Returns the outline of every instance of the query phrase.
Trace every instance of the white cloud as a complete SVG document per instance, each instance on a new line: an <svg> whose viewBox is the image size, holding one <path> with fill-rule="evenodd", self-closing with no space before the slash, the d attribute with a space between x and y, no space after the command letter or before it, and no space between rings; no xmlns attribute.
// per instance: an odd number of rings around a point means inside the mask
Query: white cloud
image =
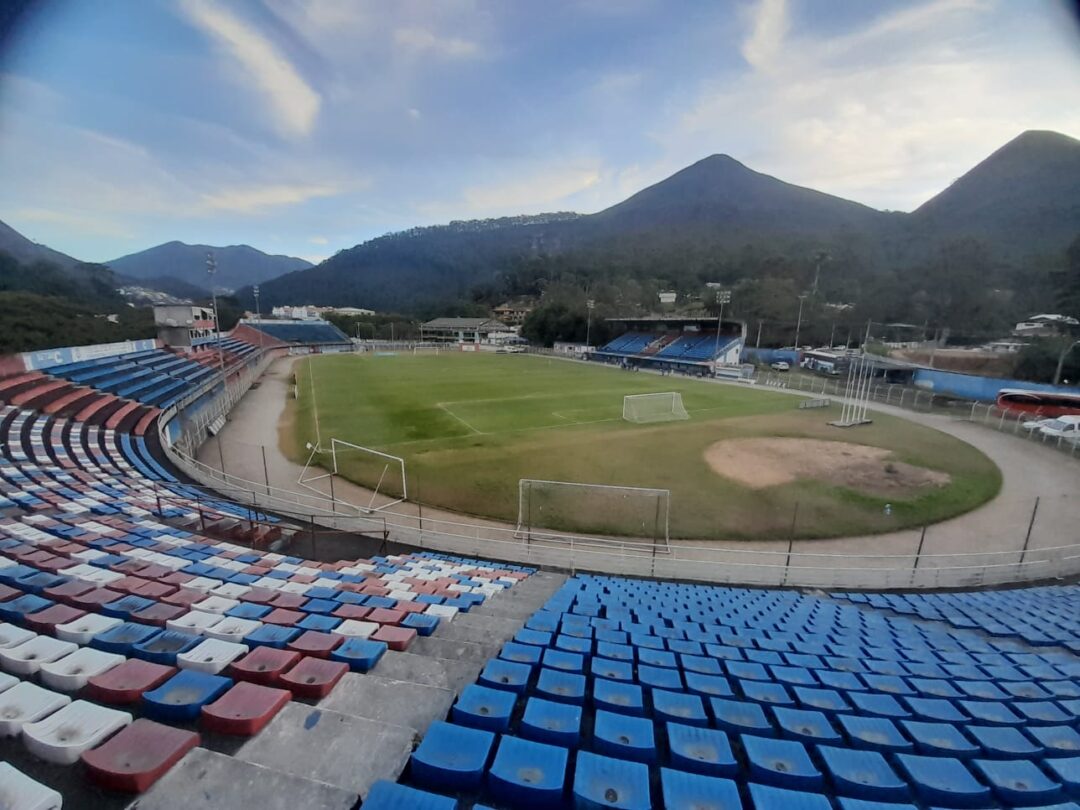
<svg viewBox="0 0 1080 810"><path fill-rule="evenodd" d="M302 137L311 133L321 106L321 97L303 78L292 64L274 46L268 39L234 15L209 0L184 0L182 7L192 22L216 40L247 72L270 104L271 112L280 133L288 137Z"/></svg>
<svg viewBox="0 0 1080 810"><path fill-rule="evenodd" d="M230 211L243 214L259 213L269 208L299 204L315 198L333 196L340 193L340 189L331 185L280 184L276 185L253 186L222 189L212 194L202 195L202 201L204 208Z"/></svg>
<svg viewBox="0 0 1080 810"><path fill-rule="evenodd" d="M408 116L413 120L417 120L421 119L422 115L421 111L416 108L409 108L407 111Z"/></svg>
<svg viewBox="0 0 1080 810"><path fill-rule="evenodd" d="M422 28L399 28L394 33L394 40L397 45L417 52L426 52L449 58L473 58L480 55L480 47L474 42L451 36L440 36L429 30Z"/></svg>
<svg viewBox="0 0 1080 810"><path fill-rule="evenodd" d="M82 211L59 210L30 207L13 210L9 216L12 221L17 222L45 223L51 226L56 226L82 234L101 235L124 239L134 239L134 233L123 223L104 217L87 214ZM23 232L31 239L30 233Z"/></svg>
<svg viewBox="0 0 1080 810"><path fill-rule="evenodd" d="M787 0L759 0L752 13L752 27L749 35L742 45L741 51L748 64L759 70L769 70L779 54L789 27Z"/></svg>
<svg viewBox="0 0 1080 810"><path fill-rule="evenodd" d="M324 245L328 244L328 239L323 236L312 236L307 240L312 244L320 245Z"/></svg>
<svg viewBox="0 0 1080 810"><path fill-rule="evenodd" d="M505 166L498 180L465 187L457 198L438 201L425 201L414 208L420 216L436 221L451 219L492 217L536 213L566 208L571 197L598 187L604 180L603 171L597 166L528 166Z"/></svg>

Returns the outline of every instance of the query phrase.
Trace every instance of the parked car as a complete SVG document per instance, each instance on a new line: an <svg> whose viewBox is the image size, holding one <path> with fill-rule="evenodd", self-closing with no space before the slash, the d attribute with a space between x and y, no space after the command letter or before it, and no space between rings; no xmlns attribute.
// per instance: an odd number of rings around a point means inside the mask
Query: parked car
<svg viewBox="0 0 1080 810"><path fill-rule="evenodd" d="M776 361L771 364L770 367L772 370L780 372L785 372L790 370L790 363L783 361Z"/></svg>
<svg viewBox="0 0 1080 810"><path fill-rule="evenodd" d="M1022 423L1021 427L1026 430L1031 431L1037 430L1055 421L1055 418L1041 418L1039 419L1029 420Z"/></svg>
<svg viewBox="0 0 1080 810"><path fill-rule="evenodd" d="M1047 437L1061 439L1072 442L1080 441L1080 416L1072 415L1067 415L1055 418L1039 428L1039 433Z"/></svg>

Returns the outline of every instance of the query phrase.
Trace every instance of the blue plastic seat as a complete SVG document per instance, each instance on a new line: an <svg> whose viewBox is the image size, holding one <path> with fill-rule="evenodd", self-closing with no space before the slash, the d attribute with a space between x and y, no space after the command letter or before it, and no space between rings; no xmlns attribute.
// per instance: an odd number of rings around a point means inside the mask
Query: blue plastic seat
<svg viewBox="0 0 1080 810"><path fill-rule="evenodd" d="M671 652L662 650L656 650L645 648L638 648L638 660L639 664L655 667L678 668L678 663L675 654Z"/></svg>
<svg viewBox="0 0 1080 810"><path fill-rule="evenodd" d="M657 754L653 725L648 719L600 710L595 713L593 736L593 746L597 752L608 756L648 763L655 762Z"/></svg>
<svg viewBox="0 0 1080 810"><path fill-rule="evenodd" d="M542 653L542 663L545 668L579 674L583 672L585 657L578 653L568 652L556 649L548 648Z"/></svg>
<svg viewBox="0 0 1080 810"><path fill-rule="evenodd" d="M1044 761L1046 767L1065 788L1069 795L1075 798L1080 798L1080 756L1063 758L1049 758Z"/></svg>
<svg viewBox="0 0 1080 810"><path fill-rule="evenodd" d="M1026 700L1048 700L1052 698L1051 694L1037 683L1032 681L1000 681L1001 688L1015 698Z"/></svg>
<svg viewBox="0 0 1080 810"><path fill-rule="evenodd" d="M134 654L133 649L136 644L145 642L162 632L159 628L134 622L124 622L94 636L90 641L89 646L102 651L124 655L130 657Z"/></svg>
<svg viewBox="0 0 1080 810"><path fill-rule="evenodd" d="M1026 729L1027 733L1040 745L1044 748L1047 754L1051 756L1071 756L1080 755L1080 735L1071 727L1067 725L1059 725L1057 726L1033 726Z"/></svg>
<svg viewBox="0 0 1080 810"><path fill-rule="evenodd" d="M431 724L420 744L411 756L410 767L413 780L422 785L438 790L467 790L480 788L495 736L492 732L438 721Z"/></svg>
<svg viewBox="0 0 1080 810"><path fill-rule="evenodd" d="M727 779L661 768L661 785L664 807L668 810L739 810L741 803L736 782Z"/></svg>
<svg viewBox="0 0 1080 810"><path fill-rule="evenodd" d="M738 765L731 748L727 735L720 731L670 722L666 726L670 756L670 764L676 769L718 776L734 776L738 771Z"/></svg>
<svg viewBox="0 0 1080 810"><path fill-rule="evenodd" d="M817 748L837 794L863 800L885 802L902 802L908 798L909 792L906 783L894 771L887 761L879 752L854 750L822 745Z"/></svg>
<svg viewBox="0 0 1080 810"><path fill-rule="evenodd" d="M329 633L342 623L342 619L334 616L324 615L316 613L311 613L295 624L295 627L304 630L311 630L317 632Z"/></svg>
<svg viewBox="0 0 1080 810"><path fill-rule="evenodd" d="M952 701L939 698L902 697L903 701L911 711L913 715L921 720L936 722L963 723L968 719L967 715L960 711Z"/></svg>
<svg viewBox="0 0 1080 810"><path fill-rule="evenodd" d="M841 693L834 690L803 687L794 687L793 691L798 705L803 708L831 713L848 711L852 709Z"/></svg>
<svg viewBox="0 0 1080 810"><path fill-rule="evenodd" d="M607 757L581 750L577 755L573 791L575 807L590 810L652 810L653 805L650 797L649 768L645 764Z"/></svg>
<svg viewBox="0 0 1080 810"><path fill-rule="evenodd" d="M503 734L500 739L494 760L487 774L488 785L494 797L512 807L537 807L546 808L561 804L567 774L568 752L566 748L518 738Z"/></svg>
<svg viewBox="0 0 1080 810"><path fill-rule="evenodd" d="M451 717L455 723L489 731L498 732L506 731L509 727L511 718L517 699L515 693L499 689L494 689L477 684L471 684L464 689L452 709Z"/></svg>
<svg viewBox="0 0 1080 810"><path fill-rule="evenodd" d="M856 711L867 715L895 719L911 717L911 713L898 702L892 695L872 693L849 693L848 697Z"/></svg>
<svg viewBox="0 0 1080 810"><path fill-rule="evenodd" d="M838 732L833 728L825 714L815 711L788 708L775 706L772 710L777 722L782 737L805 743L841 743L841 738Z"/></svg>
<svg viewBox="0 0 1080 810"><path fill-rule="evenodd" d="M690 692L706 697L732 697L734 693L730 683L727 678L721 675L708 675L692 672L684 672L686 689Z"/></svg>
<svg viewBox="0 0 1080 810"><path fill-rule="evenodd" d="M1015 711L1034 724L1055 724L1068 722L1070 718L1060 708L1056 703L1049 701L1017 701L1012 704Z"/></svg>
<svg viewBox="0 0 1080 810"><path fill-rule="evenodd" d="M132 654L141 659L168 666L175 666L177 655L186 652L201 643L204 639L199 636L178 631L164 630L145 640L132 645Z"/></svg>
<svg viewBox="0 0 1080 810"><path fill-rule="evenodd" d="M423 613L418 613L414 612L408 614L399 626L416 630L418 636L431 636L439 626L440 619L436 616Z"/></svg>
<svg viewBox="0 0 1080 810"><path fill-rule="evenodd" d="M796 790L807 790L814 791L823 786L823 777L811 760L804 746L795 741L745 735L739 737L746 755L749 768L749 775L752 780L773 786Z"/></svg>
<svg viewBox="0 0 1080 810"><path fill-rule="evenodd" d="M908 735L914 742L918 753L925 755L954 757L963 759L978 756L981 752L980 747L967 738L959 727L945 723L935 723L905 720L900 722Z"/></svg>
<svg viewBox="0 0 1080 810"><path fill-rule="evenodd" d="M754 810L831 810L831 805L827 797L818 793L811 793L766 785L752 783L748 786Z"/></svg>
<svg viewBox="0 0 1080 810"><path fill-rule="evenodd" d="M1044 753L1042 746L1035 744L1015 727L997 726L983 726L969 725L966 730L982 748L983 754L986 758L1027 758L1032 759L1041 757Z"/></svg>
<svg viewBox="0 0 1080 810"><path fill-rule="evenodd" d="M801 667L793 666L772 666L770 669L776 681L794 686L807 686L811 687L819 685L819 682L809 670Z"/></svg>
<svg viewBox="0 0 1080 810"><path fill-rule="evenodd" d="M945 679L919 678L910 678L909 682L919 695L930 698L941 698L953 700L962 698L964 695L949 681Z"/></svg>
<svg viewBox="0 0 1080 810"><path fill-rule="evenodd" d="M543 743L576 748L580 740L580 732L582 717L582 708L577 705L550 701L537 697L530 697L527 702L519 727L521 736Z"/></svg>
<svg viewBox="0 0 1080 810"><path fill-rule="evenodd" d="M552 650L545 650L526 644L519 644L515 642L506 642L499 651L499 657L504 661L511 661L516 664L526 664L530 666L540 663L540 655ZM418 613L410 613L410 616L418 616Z"/></svg>
<svg viewBox="0 0 1080 810"><path fill-rule="evenodd" d="M848 672L828 670L819 670L815 673L823 686L831 689L845 691L856 691L865 689L865 686L856 674Z"/></svg>
<svg viewBox="0 0 1080 810"><path fill-rule="evenodd" d="M478 682L490 687L518 693L523 693L528 685L532 671L532 667L528 665L506 661L496 658L488 661L478 677ZM542 670L541 672L548 672L551 670Z"/></svg>
<svg viewBox="0 0 1080 810"><path fill-rule="evenodd" d="M618 644L607 642L597 642L596 647L595 654L601 657L613 660L632 662L635 660L635 649L632 645L624 644Z"/></svg>
<svg viewBox="0 0 1080 810"><path fill-rule="evenodd" d="M884 718L864 717L840 714L835 717L849 738L856 747L883 752L909 752L914 750L914 746L900 731L891 720Z"/></svg>
<svg viewBox="0 0 1080 810"><path fill-rule="evenodd" d="M552 700L580 705L584 702L587 682L585 676L548 669L541 667L535 689L536 694Z"/></svg>
<svg viewBox="0 0 1080 810"><path fill-rule="evenodd" d="M644 699L642 687L635 684L598 678L593 681L592 694L593 708L640 716L644 714Z"/></svg>
<svg viewBox="0 0 1080 810"><path fill-rule="evenodd" d="M655 719L659 722L672 721L692 725L708 726L709 719L701 698L697 695L680 692L675 692L659 689L652 689L651 694Z"/></svg>
<svg viewBox="0 0 1080 810"><path fill-rule="evenodd" d="M455 798L443 796L392 782L382 780L374 784L364 800L364 810L457 810L458 803Z"/></svg>
<svg viewBox="0 0 1080 810"><path fill-rule="evenodd" d="M384 642L365 638L353 637L348 637L330 652L330 659L347 664L351 670L361 672L368 672L376 665L388 649L388 645Z"/></svg>
<svg viewBox="0 0 1080 810"><path fill-rule="evenodd" d="M765 704L784 706L794 706L795 702L791 695L783 684L777 683L768 683L753 681L739 680L740 691L746 699Z"/></svg>
<svg viewBox="0 0 1080 810"><path fill-rule="evenodd" d="M597 657L593 657L590 661L590 672L593 677L624 681L629 682L633 680L633 665L628 662Z"/></svg>
<svg viewBox="0 0 1080 810"><path fill-rule="evenodd" d="M233 680L226 677L190 670L182 670L155 689L142 693L142 708L147 717L165 722L177 723L192 722L199 718L203 706L214 701L233 686Z"/></svg>
<svg viewBox="0 0 1080 810"><path fill-rule="evenodd" d="M761 705L752 702L717 698L710 698L709 703L714 719L714 723L718 729L732 733L742 733L746 732L760 736L769 736L773 735L773 729Z"/></svg>
<svg viewBox="0 0 1080 810"><path fill-rule="evenodd" d="M640 665L638 669L636 681L639 685L675 691L682 691L683 685L680 670Z"/></svg>
<svg viewBox="0 0 1080 810"><path fill-rule="evenodd" d="M976 722L995 725L1020 725L1024 719L1011 710L1007 704L987 701L960 700L960 705Z"/></svg>
<svg viewBox="0 0 1080 810"><path fill-rule="evenodd" d="M243 643L251 647L266 646L278 649L284 649L286 644L298 637L304 631L299 628L268 624L264 624L243 638Z"/></svg>
<svg viewBox="0 0 1080 810"><path fill-rule="evenodd" d="M741 680L771 681L771 677L768 672L762 664L749 662L735 661L727 661L726 666L728 674Z"/></svg>
<svg viewBox="0 0 1080 810"><path fill-rule="evenodd" d="M989 784L995 795L1002 803L1012 806L1035 806L1048 804L1058 800L1063 795L1062 785L1050 779L1034 763L1024 760L1011 760L1005 761L976 759L973 764L975 768Z"/></svg>
<svg viewBox="0 0 1080 810"><path fill-rule="evenodd" d="M960 691L972 699L992 701L1008 700L1009 696L994 684L988 681L982 680L958 680L953 683Z"/></svg>
<svg viewBox="0 0 1080 810"><path fill-rule="evenodd" d="M713 658L705 656L685 654L681 654L679 658L683 672L687 674L696 673L718 676L723 674L723 669L719 661Z"/></svg>
<svg viewBox="0 0 1080 810"><path fill-rule="evenodd" d="M896 759L901 770L906 774L911 785L918 797L931 806L962 808L983 807L989 803L991 796L989 789L977 781L960 760L946 757L931 757L906 754L898 754Z"/></svg>
<svg viewBox="0 0 1080 810"><path fill-rule="evenodd" d="M525 627L517 632L513 638L514 642L540 647L547 647L551 645L553 636L552 633L531 629Z"/></svg>

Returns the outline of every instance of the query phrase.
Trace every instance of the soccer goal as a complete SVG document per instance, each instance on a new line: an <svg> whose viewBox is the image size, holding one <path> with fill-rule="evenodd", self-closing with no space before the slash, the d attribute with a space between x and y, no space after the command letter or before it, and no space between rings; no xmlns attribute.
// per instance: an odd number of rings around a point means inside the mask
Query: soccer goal
<svg viewBox="0 0 1080 810"><path fill-rule="evenodd" d="M624 395L623 408L623 419L635 423L647 423L680 420L687 420L689 416L683 404L680 392L657 393L632 395Z"/></svg>
<svg viewBox="0 0 1080 810"><path fill-rule="evenodd" d="M404 459L380 451L332 438L329 449L322 448L321 444L309 445L310 455L297 481L299 485L323 495L323 491L314 486L315 482L328 478L331 483L331 497L337 500L333 493L333 477L347 474L349 479L358 483L372 492L368 506L351 505L363 512L376 512L398 504L407 499L407 485ZM311 473L313 464L327 471L320 473ZM376 500L381 496L389 498L388 502L376 505Z"/></svg>
<svg viewBox="0 0 1080 810"><path fill-rule="evenodd" d="M549 532L609 535L643 540L666 546L669 538L670 518L670 490L535 479L519 479L518 536L534 537Z"/></svg>

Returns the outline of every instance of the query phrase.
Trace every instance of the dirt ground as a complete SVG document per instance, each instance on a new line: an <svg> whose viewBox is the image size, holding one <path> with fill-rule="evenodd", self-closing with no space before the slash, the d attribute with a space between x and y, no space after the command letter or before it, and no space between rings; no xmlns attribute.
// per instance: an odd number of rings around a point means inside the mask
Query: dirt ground
<svg viewBox="0 0 1080 810"><path fill-rule="evenodd" d="M704 457L711 469L718 474L755 489L790 483L799 479L815 479L874 495L903 494L927 487L941 487L950 483L950 476L945 473L890 460L891 451L866 445L811 439L785 438L746 438L722 440L706 449Z"/></svg>

